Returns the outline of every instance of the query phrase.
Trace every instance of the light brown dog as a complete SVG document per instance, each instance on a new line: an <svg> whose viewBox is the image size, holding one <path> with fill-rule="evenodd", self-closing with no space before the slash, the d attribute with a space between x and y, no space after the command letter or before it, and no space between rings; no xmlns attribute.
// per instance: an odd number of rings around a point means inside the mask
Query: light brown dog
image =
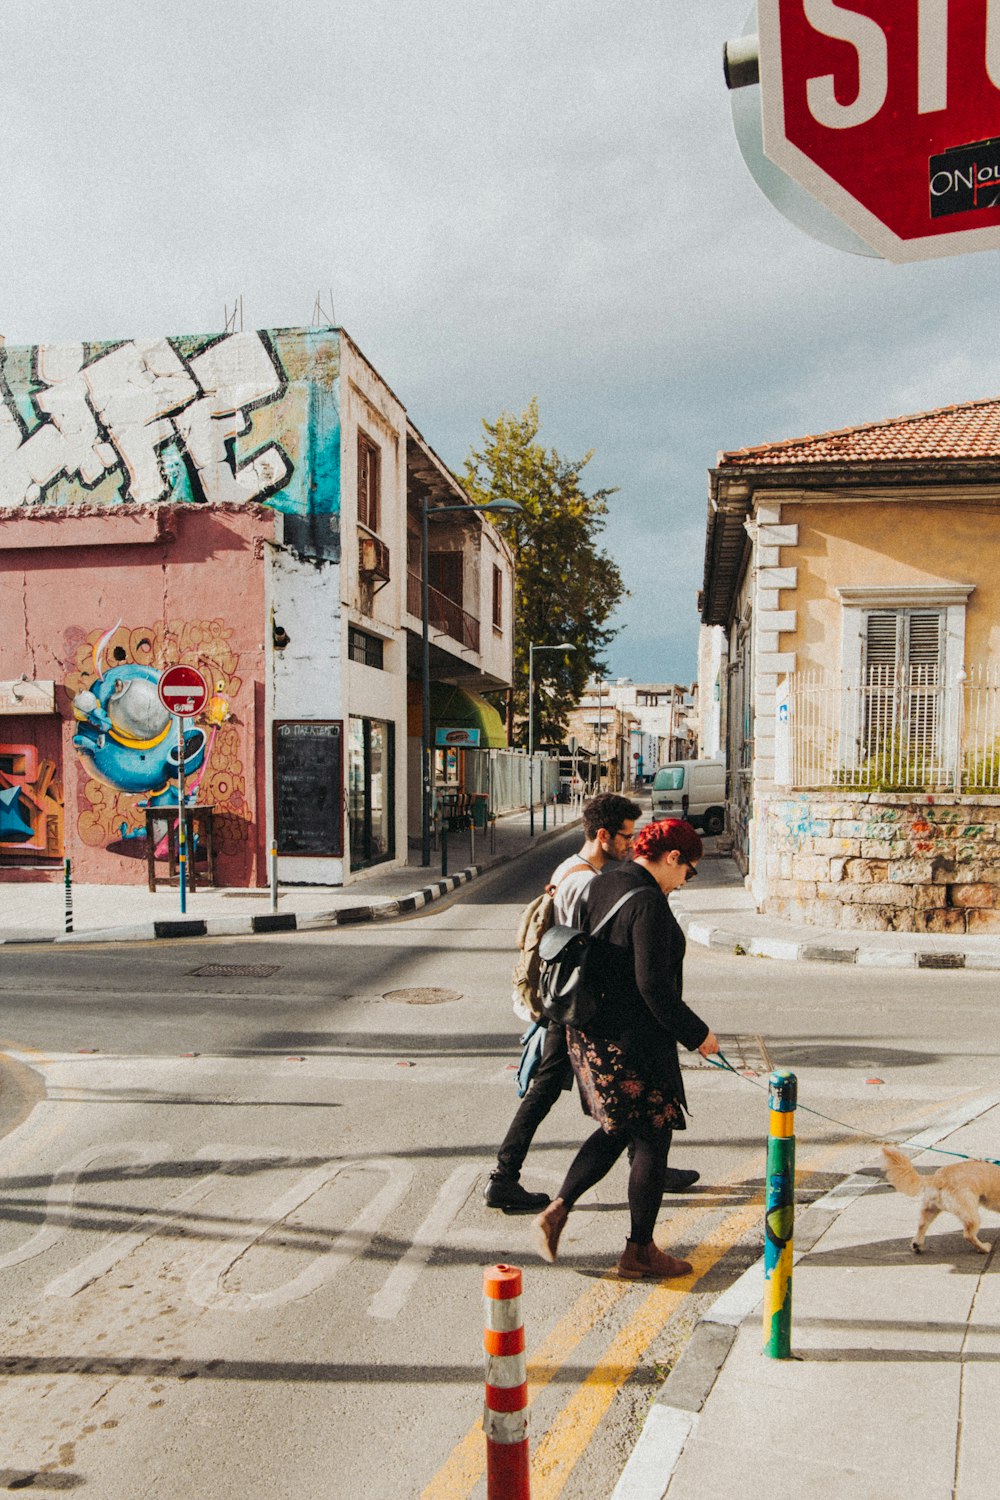
<svg viewBox="0 0 1000 1500"><path fill-rule="evenodd" d="M962 1224L965 1239L981 1253L987 1254L992 1247L978 1237L981 1207L1000 1213L1000 1166L980 1160L963 1160L942 1167L930 1174L920 1174L908 1159L896 1150L883 1146L886 1178L893 1187L906 1195L922 1199L921 1215L911 1249L916 1253L922 1252L927 1228L942 1211L952 1213Z"/></svg>

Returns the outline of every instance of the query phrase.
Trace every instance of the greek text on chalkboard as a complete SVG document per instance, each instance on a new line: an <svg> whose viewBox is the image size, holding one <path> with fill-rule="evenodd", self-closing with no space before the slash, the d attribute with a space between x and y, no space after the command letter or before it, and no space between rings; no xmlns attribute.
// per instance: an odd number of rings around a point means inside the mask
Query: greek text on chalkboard
<svg viewBox="0 0 1000 1500"><path fill-rule="evenodd" d="M342 723L333 721L285 721L274 724L274 782L275 836L279 855L329 857L343 855L343 792Z"/></svg>

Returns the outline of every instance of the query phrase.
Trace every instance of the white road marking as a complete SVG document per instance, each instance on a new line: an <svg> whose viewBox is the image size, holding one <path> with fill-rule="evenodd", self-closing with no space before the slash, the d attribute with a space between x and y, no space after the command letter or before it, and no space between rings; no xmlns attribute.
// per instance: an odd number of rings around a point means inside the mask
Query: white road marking
<svg viewBox="0 0 1000 1500"><path fill-rule="evenodd" d="M386 1280L382 1288L372 1299L368 1307L369 1317L385 1320L394 1319L404 1307L424 1267L464 1204L481 1170L481 1164L466 1163L455 1169L443 1185L430 1212L419 1228L414 1239Z"/></svg>
<svg viewBox="0 0 1000 1500"><path fill-rule="evenodd" d="M113 1159L120 1163L122 1156L138 1164L148 1164L170 1150L166 1143L134 1142L124 1146L106 1146L96 1149L90 1147L54 1174L46 1196L46 1207L43 1223L24 1245L0 1257L0 1270L9 1269L41 1254L59 1241L68 1232L66 1223L56 1224L50 1222L57 1212L66 1216L73 1211L80 1178L99 1161Z"/></svg>
<svg viewBox="0 0 1000 1500"><path fill-rule="evenodd" d="M276 1308L307 1296L345 1269L353 1260L364 1253L375 1234L409 1189L415 1173L411 1163L386 1158L364 1162L340 1161L317 1168L270 1204L264 1212L265 1224L224 1243L194 1270L186 1283L189 1296L200 1306L242 1312ZM226 1291L222 1283L234 1264L273 1228L301 1207L347 1166L387 1174L388 1181L324 1253L317 1255L310 1266L279 1287L267 1292Z"/></svg>
<svg viewBox="0 0 1000 1500"><path fill-rule="evenodd" d="M164 1210L152 1208L107 1245L95 1251L72 1269L57 1277L45 1287L44 1296L70 1298L105 1274L160 1230L180 1220L186 1211L209 1195L225 1174L224 1168L191 1183L170 1201ZM234 1146L201 1147L194 1159L229 1159L235 1162L245 1160L246 1149ZM148 1162L157 1160L170 1161L170 1148L161 1143L149 1149L154 1153L145 1157ZM267 1151L264 1155L278 1155Z"/></svg>

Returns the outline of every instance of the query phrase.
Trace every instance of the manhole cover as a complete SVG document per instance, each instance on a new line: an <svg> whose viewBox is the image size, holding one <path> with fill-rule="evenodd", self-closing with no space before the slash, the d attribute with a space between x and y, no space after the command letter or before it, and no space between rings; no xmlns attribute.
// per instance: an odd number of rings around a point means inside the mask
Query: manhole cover
<svg viewBox="0 0 1000 1500"><path fill-rule="evenodd" d="M278 971L281 966L276 964L208 964L189 972L189 976L204 977L255 977L266 978Z"/></svg>
<svg viewBox="0 0 1000 1500"><path fill-rule="evenodd" d="M441 988L406 988L388 992L383 995L384 1000L414 1005L428 1005L460 1000L462 996L460 992Z"/></svg>

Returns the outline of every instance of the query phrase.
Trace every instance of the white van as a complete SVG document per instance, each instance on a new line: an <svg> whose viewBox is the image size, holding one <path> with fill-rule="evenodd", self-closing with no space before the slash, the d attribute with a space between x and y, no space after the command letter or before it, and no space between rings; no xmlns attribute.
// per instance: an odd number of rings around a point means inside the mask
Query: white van
<svg viewBox="0 0 1000 1500"><path fill-rule="evenodd" d="M672 762L657 769L652 784L652 819L684 818L708 835L720 834L725 826L726 767L717 760Z"/></svg>

